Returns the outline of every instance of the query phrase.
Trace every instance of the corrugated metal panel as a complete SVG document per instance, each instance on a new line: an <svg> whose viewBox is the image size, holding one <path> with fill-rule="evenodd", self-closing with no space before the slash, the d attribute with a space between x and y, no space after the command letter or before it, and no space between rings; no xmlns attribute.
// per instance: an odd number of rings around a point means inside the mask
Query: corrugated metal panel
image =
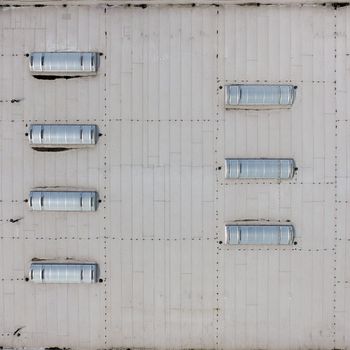
<svg viewBox="0 0 350 350"><path fill-rule="evenodd" d="M225 225L225 244L240 245L238 244L247 245L288 245L293 244L294 236L294 229L292 225Z"/></svg>
<svg viewBox="0 0 350 350"><path fill-rule="evenodd" d="M41 145L45 146L56 145L92 145L96 144L99 135L98 133L98 129L96 125L70 125L62 124L64 125L42 124L32 124L29 128L28 136L31 145Z"/></svg>
<svg viewBox="0 0 350 350"><path fill-rule="evenodd" d="M295 165L294 160L290 159L225 159L225 178L228 179L290 179L294 176Z"/></svg>
<svg viewBox="0 0 350 350"><path fill-rule="evenodd" d="M36 262L31 264L29 273L30 281L38 283L97 283L97 263L52 263Z"/></svg>
<svg viewBox="0 0 350 350"><path fill-rule="evenodd" d="M63 76L78 75L95 75L98 68L98 53L94 52L34 52L30 54L30 70L33 75Z"/></svg>
<svg viewBox="0 0 350 350"><path fill-rule="evenodd" d="M251 107L255 108L260 106L265 107L291 107L295 99L295 87L292 85L267 85L251 84L243 85L237 84L239 85L229 85L225 86L225 102L226 108L247 108Z"/></svg>
<svg viewBox="0 0 350 350"><path fill-rule="evenodd" d="M37 211L96 211L98 199L97 192L89 191L31 191L30 193L29 204L32 210Z"/></svg>
<svg viewBox="0 0 350 350"><path fill-rule="evenodd" d="M349 237L346 196L349 183L347 153L349 114L347 110L349 75L345 65L348 49L349 9L329 6L150 6L144 9L134 6L63 6L37 8L25 6L0 10L2 39L1 52L1 100L24 98L20 103L1 102L1 213L1 285L0 302L2 345L74 347L78 350L91 350L109 347L225 349L346 348L349 344L349 294L345 246ZM47 154L33 153L23 135L27 130L25 124L47 122L94 123L97 117L106 130L106 142L88 150ZM23 284L27 260L44 256L66 256L102 262L108 284L83 286L51 285L47 288L33 283ZM40 82L31 77L24 52L66 50L94 50L108 53L95 78ZM298 244L294 250L287 246L233 246L218 246L214 222L221 228L232 219L253 218L291 219L298 231ZM224 91L220 85L238 82L255 84L259 81L294 82L299 86L293 108L267 111L224 110ZM23 206L30 187L44 184L99 189L107 200L97 213L38 213ZM214 171L226 156L246 158L294 158L299 168L298 177L283 184L249 181L244 184L227 180L223 187L224 173ZM19 325L26 325L22 338L7 336ZM44 302L28 303L28 297ZM6 220L24 218L14 224Z"/></svg>

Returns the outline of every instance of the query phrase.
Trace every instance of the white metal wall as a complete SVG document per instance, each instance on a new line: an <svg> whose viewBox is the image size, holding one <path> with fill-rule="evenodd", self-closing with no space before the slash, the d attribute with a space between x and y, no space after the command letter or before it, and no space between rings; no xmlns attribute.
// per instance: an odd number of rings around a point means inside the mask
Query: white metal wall
<svg viewBox="0 0 350 350"><path fill-rule="evenodd" d="M0 211L0 346L54 346L88 349L119 347L134 348L279 349L302 348L344 348L349 346L350 304L348 266L349 261L348 208L348 121L347 110L350 13L347 7L315 6L158 6L99 6L0 8ZM103 53L97 77L65 80L41 81L30 77L26 53L39 50L95 50ZM293 109L268 111L224 111L222 86L229 82L254 82L259 81L291 83L299 86ZM29 262L32 257L69 257L98 261L104 283L92 286L34 286L23 281ZM58 153L38 153L30 149L25 133L30 122L97 123L103 134L95 148ZM226 248L222 244L225 222L244 219L290 220L295 225L297 245L292 247L250 247ZM23 201L34 186L65 186L98 190L102 200L97 213L33 213ZM298 169L296 177L289 182L247 181L231 182L224 180L224 157L286 157L295 159ZM22 325L21 337L13 336L13 332ZM14 225L9 218L24 218Z"/></svg>

